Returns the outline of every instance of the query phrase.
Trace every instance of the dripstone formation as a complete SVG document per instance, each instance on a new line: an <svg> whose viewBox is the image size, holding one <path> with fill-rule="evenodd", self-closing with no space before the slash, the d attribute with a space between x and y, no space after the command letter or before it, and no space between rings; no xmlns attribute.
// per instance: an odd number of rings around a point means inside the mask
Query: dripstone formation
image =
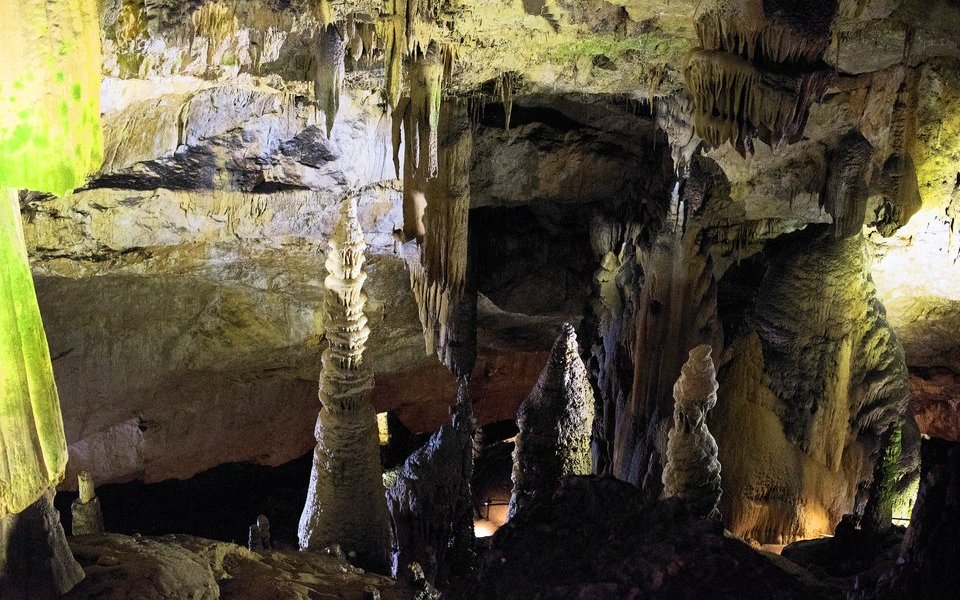
<svg viewBox="0 0 960 600"><path fill-rule="evenodd" d="M79 497L71 504L72 520L72 535L78 535L99 534L104 532L103 517L99 499L95 494L95 489L92 476L88 471L83 471L78 475Z"/></svg>
<svg viewBox="0 0 960 600"><path fill-rule="evenodd" d="M571 324L565 324L552 349L550 358L533 390L519 408L518 415L519 431L513 456L513 489L511 497L508 518L512 517L526 505L538 499L546 499L556 490L563 478L574 475L587 475L591 473L592 463L590 444L594 413L594 398L584 365L579 355L576 333Z"/></svg>
<svg viewBox="0 0 960 600"><path fill-rule="evenodd" d="M702 345L690 351L688 361L684 364L680 377L674 387L674 425L668 435L666 463L663 473L664 496L682 498L693 513L703 517L718 515L717 508L721 494L721 482L717 443L707 428L706 413L716 405L718 385L710 346Z"/></svg>
<svg viewBox="0 0 960 600"><path fill-rule="evenodd" d="M355 552L359 563L373 570L386 571L390 530L381 472L376 412L367 397L373 384L372 375L363 362L363 354L370 332L364 310L367 295L361 290L367 275L363 272L365 240L357 218L357 202L352 198L343 202L340 220L328 244L324 328L329 346L323 353L320 383L320 399L323 405L316 426L317 443L306 504L300 519L299 540L302 549L318 549L338 543L348 552Z"/></svg>

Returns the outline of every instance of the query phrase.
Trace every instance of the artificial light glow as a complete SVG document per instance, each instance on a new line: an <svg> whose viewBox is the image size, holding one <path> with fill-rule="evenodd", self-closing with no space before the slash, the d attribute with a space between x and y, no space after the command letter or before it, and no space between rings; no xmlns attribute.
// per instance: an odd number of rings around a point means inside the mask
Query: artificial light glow
<svg viewBox="0 0 960 600"><path fill-rule="evenodd" d="M382 447L390 443L390 435L388 419L388 412L377 413L377 419L379 442Z"/></svg>
<svg viewBox="0 0 960 600"><path fill-rule="evenodd" d="M22 511L35 501L44 491L53 487L62 479L67 457L67 452L57 391L54 382L49 352L40 316L21 228L19 197L15 190L0 190L0 517Z"/></svg>
<svg viewBox="0 0 960 600"><path fill-rule="evenodd" d="M102 138L99 103L101 62L99 20L96 0L1 0L0 5L0 56L6 57L0 75L0 188L23 188L63 195L82 185L88 173L99 168L102 160Z"/></svg>

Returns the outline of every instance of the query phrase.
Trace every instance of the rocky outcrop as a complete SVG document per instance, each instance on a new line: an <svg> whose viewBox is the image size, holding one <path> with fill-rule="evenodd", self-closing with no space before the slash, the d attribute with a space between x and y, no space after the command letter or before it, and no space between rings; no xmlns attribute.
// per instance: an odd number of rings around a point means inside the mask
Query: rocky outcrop
<svg viewBox="0 0 960 600"><path fill-rule="evenodd" d="M541 374L536 386L520 406L517 416L518 431L513 456L513 489L509 504L508 520L540 498L549 498L565 477L590 474L592 470L591 443L594 412L594 397L585 367L580 357L576 334L571 324L565 324L555 343L548 362Z"/></svg>
<svg viewBox="0 0 960 600"><path fill-rule="evenodd" d="M322 405L316 428L317 443L306 503L300 520L299 539L301 549L318 550L336 543L355 556L359 563L378 572L387 572L390 530L381 472L376 412L369 400L374 377L363 359L370 332L365 313L366 295L362 288L367 275L363 270L365 244L363 232L359 225L355 198L349 198L343 201L340 221L332 234L327 255L324 306L325 328L328 346L323 355L319 394Z"/></svg>
<svg viewBox="0 0 960 600"><path fill-rule="evenodd" d="M720 464L717 458L717 444L707 428L706 418L709 411L716 405L718 384L709 346L701 345L691 350L689 356L674 387L674 424L668 435L666 458L663 474L664 497L679 497L692 513L701 517L718 516L717 508L721 494Z"/></svg>
<svg viewBox="0 0 960 600"><path fill-rule="evenodd" d="M576 477L567 479L551 498L542 498L498 530L483 558L479 587L471 590L471 598L506 600L536 597L548 599L657 597L662 598L737 598L757 596L776 598L831 598L839 594L796 568L724 534L720 521L700 519L686 512L678 500L668 500L645 506L636 487L612 478Z"/></svg>
<svg viewBox="0 0 960 600"><path fill-rule="evenodd" d="M374 589L383 599L400 600L414 597L410 591L387 578L362 572L340 558L321 553L267 550L255 553L234 544L181 535L156 538L108 534L71 539L71 548L86 573L86 579L65 598L69 600L100 598L108 600L145 600L159 598L175 600L211 600L215 599L258 600L276 599L291 600L329 595L359 599Z"/></svg>
<svg viewBox="0 0 960 600"><path fill-rule="evenodd" d="M394 558L394 576L399 577L408 572L411 563L419 563L428 582L444 590L449 583L469 580L474 558L473 508L470 481L473 469L473 431L472 414L465 387L461 386L456 404L451 410L451 421L430 437L426 444L412 453L392 477L394 481L388 489L387 496L396 538L396 550Z"/></svg>

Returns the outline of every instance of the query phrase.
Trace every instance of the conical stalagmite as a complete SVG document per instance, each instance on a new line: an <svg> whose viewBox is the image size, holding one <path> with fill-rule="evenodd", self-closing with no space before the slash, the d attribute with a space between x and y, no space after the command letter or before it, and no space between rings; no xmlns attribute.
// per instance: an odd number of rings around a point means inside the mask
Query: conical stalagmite
<svg viewBox="0 0 960 600"><path fill-rule="evenodd" d="M363 270L365 241L357 219L356 200L350 199L344 202L340 221L331 238L326 262L325 329L329 346L323 353L320 387L321 410L316 429L317 444L306 504L300 520L299 537L301 549L319 549L337 542L348 552L356 552L359 561L368 568L384 572L390 540L390 529L381 471L376 413L368 398L373 382L372 375L363 363L363 354L369 333L364 308L367 296L361 289L366 276Z"/></svg>
<svg viewBox="0 0 960 600"><path fill-rule="evenodd" d="M667 460L663 473L664 496L682 498L694 513L704 517L716 514L721 493L720 464L718 460L718 447L706 424L706 413L716 405L718 386L715 369L711 356L711 346L701 345L690 351L688 360L682 368L681 375L674 387L674 426L668 434Z"/></svg>
<svg viewBox="0 0 960 600"><path fill-rule="evenodd" d="M551 496L565 476L591 474L592 462L590 445L594 414L594 398L585 367L580 357L575 330L570 324L565 324L552 350L550 358L534 389L520 407L518 413L519 431L513 456L513 487L508 518L512 518L516 512L536 499Z"/></svg>

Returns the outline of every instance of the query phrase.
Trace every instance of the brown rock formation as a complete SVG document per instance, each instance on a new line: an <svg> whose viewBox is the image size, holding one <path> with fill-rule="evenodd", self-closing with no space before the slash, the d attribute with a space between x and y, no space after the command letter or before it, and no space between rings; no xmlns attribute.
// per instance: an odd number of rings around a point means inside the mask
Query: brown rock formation
<svg viewBox="0 0 960 600"><path fill-rule="evenodd" d="M594 397L585 367L580 357L576 334L571 324L565 324L555 343L549 359L535 387L518 409L517 420L519 430L513 455L513 486L508 515L508 519L539 499L549 498L567 476L591 474L592 462L590 447L594 413Z"/></svg>

